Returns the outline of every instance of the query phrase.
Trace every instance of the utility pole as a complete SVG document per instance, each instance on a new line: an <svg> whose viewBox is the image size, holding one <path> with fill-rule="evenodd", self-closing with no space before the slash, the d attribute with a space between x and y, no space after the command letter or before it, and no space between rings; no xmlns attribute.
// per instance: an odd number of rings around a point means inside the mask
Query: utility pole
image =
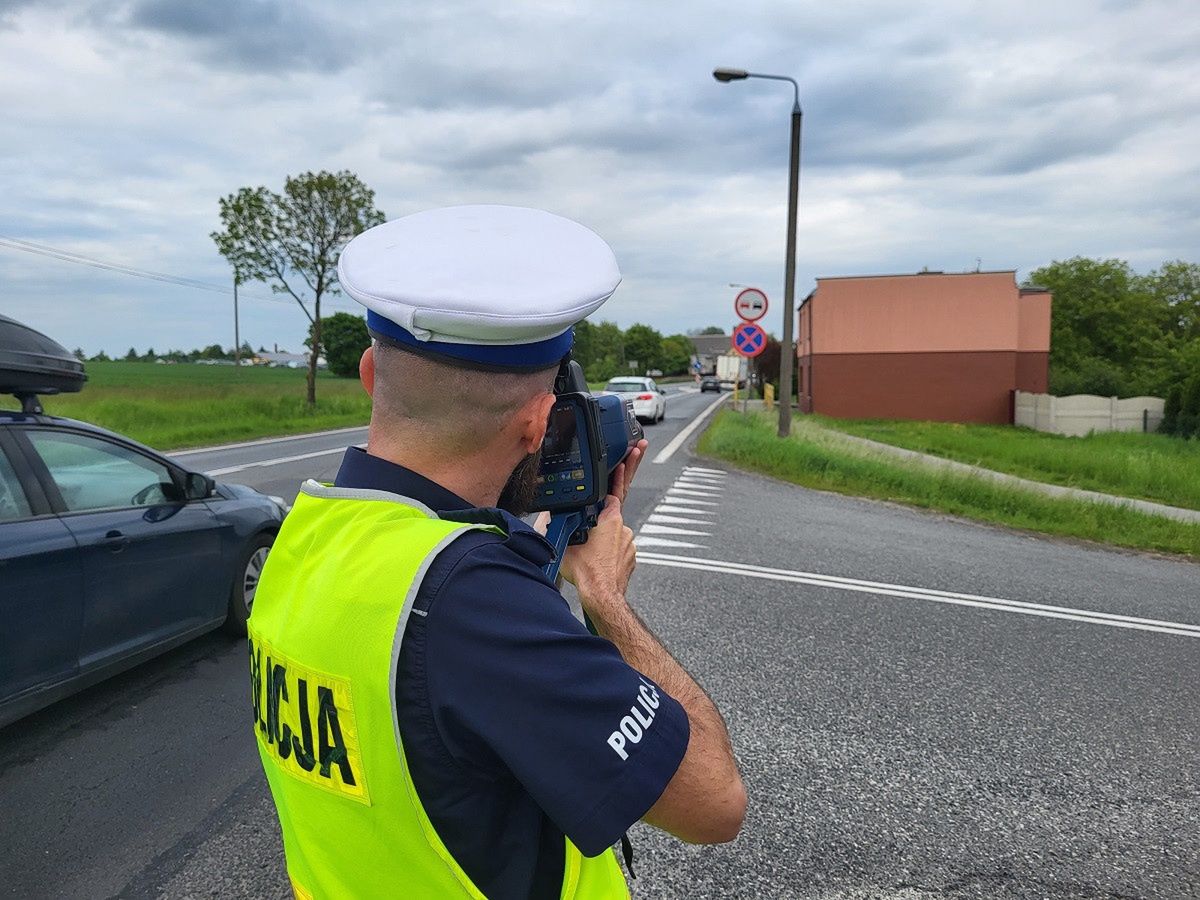
<svg viewBox="0 0 1200 900"><path fill-rule="evenodd" d="M786 260L785 265L785 293L780 368L780 407L778 425L778 437L786 437L790 434L792 414L792 385L795 362L795 345L793 341L793 324L795 308L795 257L802 112L800 104L798 83L792 77L760 73L752 73L740 69L718 68L713 71L713 78L722 83L755 78L789 82L794 90L794 103L791 116L791 133Z"/></svg>
<svg viewBox="0 0 1200 900"><path fill-rule="evenodd" d="M239 277L235 270L234 279L233 298L235 337L235 346L234 350L235 362L235 367L240 367L240 343L239 325L238 302L238 295Z"/></svg>
<svg viewBox="0 0 1200 900"><path fill-rule="evenodd" d="M795 262L802 113L797 93L791 117L791 134L786 262L785 269L785 297L783 315L783 357L780 362L781 403L778 424L778 435L785 438L790 434L792 414L792 388L795 360L795 345L793 339L793 320L795 309Z"/></svg>

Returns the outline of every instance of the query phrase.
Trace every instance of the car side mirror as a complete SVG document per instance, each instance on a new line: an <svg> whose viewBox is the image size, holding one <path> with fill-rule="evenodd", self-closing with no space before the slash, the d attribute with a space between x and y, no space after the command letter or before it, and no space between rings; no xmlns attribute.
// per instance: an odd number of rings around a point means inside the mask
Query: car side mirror
<svg viewBox="0 0 1200 900"><path fill-rule="evenodd" d="M205 499L211 495L215 486L214 479L202 473L188 472L185 476L185 495L187 500L194 500Z"/></svg>

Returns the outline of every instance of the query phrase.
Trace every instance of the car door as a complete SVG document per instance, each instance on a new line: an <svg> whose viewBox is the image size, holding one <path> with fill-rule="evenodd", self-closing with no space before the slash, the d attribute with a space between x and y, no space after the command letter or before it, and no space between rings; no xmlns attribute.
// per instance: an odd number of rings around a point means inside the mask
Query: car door
<svg viewBox="0 0 1200 900"><path fill-rule="evenodd" d="M664 418L666 405L665 395L663 391L653 379L650 379L648 383L651 390L654 394L657 402L658 418Z"/></svg>
<svg viewBox="0 0 1200 900"><path fill-rule="evenodd" d="M219 524L204 502L182 502L183 493L168 465L134 448L99 435L56 428L20 430L44 466L43 483L79 546L86 588L79 654L82 671L206 624L221 605L220 596L229 590L227 567L221 564Z"/></svg>
<svg viewBox="0 0 1200 900"><path fill-rule="evenodd" d="M0 430L0 705L39 687L48 687L67 680L76 674L83 605L83 576L75 539L65 525L50 511L48 503L30 474L23 454Z"/></svg>

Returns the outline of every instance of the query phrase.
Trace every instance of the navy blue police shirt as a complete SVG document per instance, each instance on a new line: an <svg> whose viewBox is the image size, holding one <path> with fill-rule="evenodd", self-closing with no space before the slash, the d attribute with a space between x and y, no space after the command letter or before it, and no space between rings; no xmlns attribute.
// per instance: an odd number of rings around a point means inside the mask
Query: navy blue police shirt
<svg viewBox="0 0 1200 900"><path fill-rule="evenodd" d="M456 495L412 471L350 447L336 476L337 487L379 489L421 502L445 519L500 525L507 536L471 530L450 544L432 562L418 592L401 646L396 691L400 737L418 795L439 837L477 887L489 898L559 898L563 879L564 833L588 857L606 850L658 800L683 758L689 739L688 717L678 702L657 687L659 702L651 720L638 698L645 676L629 666L611 642L590 634L540 570L554 555L551 545L525 522L497 509L475 509Z"/></svg>

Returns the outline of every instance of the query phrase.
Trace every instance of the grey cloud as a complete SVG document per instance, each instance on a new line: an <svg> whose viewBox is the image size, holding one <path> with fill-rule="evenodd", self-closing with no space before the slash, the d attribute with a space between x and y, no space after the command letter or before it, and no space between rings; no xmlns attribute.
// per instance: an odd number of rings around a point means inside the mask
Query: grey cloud
<svg viewBox="0 0 1200 900"><path fill-rule="evenodd" d="M355 57L353 41L343 25L297 3L277 0L138 0L125 12L124 23L129 27L157 32L192 41L215 63L240 69L270 71L315 70L335 72L350 64Z"/></svg>

